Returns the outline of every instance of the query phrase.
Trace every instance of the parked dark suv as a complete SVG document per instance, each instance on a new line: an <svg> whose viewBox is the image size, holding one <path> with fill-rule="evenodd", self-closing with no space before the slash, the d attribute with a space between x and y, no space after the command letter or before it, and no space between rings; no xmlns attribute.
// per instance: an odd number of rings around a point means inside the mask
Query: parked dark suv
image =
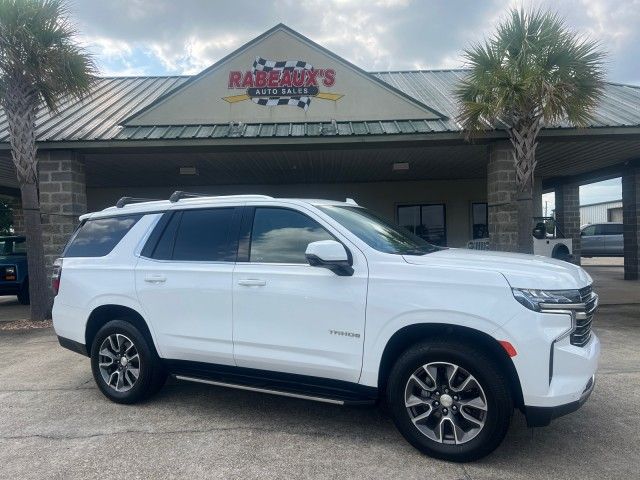
<svg viewBox="0 0 640 480"><path fill-rule="evenodd" d="M29 304L29 291L27 261L26 250L26 240L24 236L0 236L0 295L17 295L19 302L24 305Z"/></svg>
<svg viewBox="0 0 640 480"><path fill-rule="evenodd" d="M605 223L592 224L582 227L581 232L581 255L586 257L591 256L623 256L623 224L611 222Z"/></svg>

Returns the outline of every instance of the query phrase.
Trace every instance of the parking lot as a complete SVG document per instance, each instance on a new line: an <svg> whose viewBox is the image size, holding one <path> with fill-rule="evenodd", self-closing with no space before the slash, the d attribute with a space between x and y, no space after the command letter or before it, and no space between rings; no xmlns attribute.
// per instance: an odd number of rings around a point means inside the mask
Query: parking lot
<svg viewBox="0 0 640 480"><path fill-rule="evenodd" d="M450 464L424 457L406 443L379 407L347 408L248 392L170 381L156 398L140 406L122 406L108 402L94 386L88 359L60 348L51 329L0 333L0 477L5 478L240 478L363 478L514 479L637 478L640 464L640 283L621 281L616 267L591 267L591 271L604 300L594 327L604 346L595 393L582 409L541 429L527 429L521 414L516 413L505 443L487 459L469 465Z"/></svg>

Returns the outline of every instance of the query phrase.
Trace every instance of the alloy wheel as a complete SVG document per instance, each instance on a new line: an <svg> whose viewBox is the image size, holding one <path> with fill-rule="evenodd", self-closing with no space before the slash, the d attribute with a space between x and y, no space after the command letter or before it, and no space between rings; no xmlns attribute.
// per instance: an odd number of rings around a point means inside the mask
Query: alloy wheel
<svg viewBox="0 0 640 480"><path fill-rule="evenodd" d="M135 384L139 378L141 363L139 354L135 345L131 339L123 334L115 333L105 338L100 347L99 352L98 364L101 375L105 383L111 388L118 392L125 392L131 389Z"/></svg>
<svg viewBox="0 0 640 480"><path fill-rule="evenodd" d="M444 362L433 362L419 367L408 379L405 389L405 406L412 422L419 431L433 441L445 444L464 444L476 437L484 427L488 411L485 393L477 379L466 370L452 363Z"/></svg>

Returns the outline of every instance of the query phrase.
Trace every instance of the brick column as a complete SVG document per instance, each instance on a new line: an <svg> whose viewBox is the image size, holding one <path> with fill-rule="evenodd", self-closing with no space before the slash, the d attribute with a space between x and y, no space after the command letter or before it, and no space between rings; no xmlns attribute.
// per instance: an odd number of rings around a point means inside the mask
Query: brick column
<svg viewBox="0 0 640 480"><path fill-rule="evenodd" d="M632 166L623 171L622 182L624 250L624 276L625 280L638 280L640 272L640 166Z"/></svg>
<svg viewBox="0 0 640 480"><path fill-rule="evenodd" d="M15 235L24 235L25 232L24 227L24 216L22 208L21 199L17 197L12 197L7 203L12 212L12 223L13 231Z"/></svg>
<svg viewBox="0 0 640 480"><path fill-rule="evenodd" d="M487 191L490 250L517 252L518 248L518 222L517 191L515 177L515 167L512 154L512 148L510 144L505 142L491 144L489 151L489 161L487 167Z"/></svg>
<svg viewBox="0 0 640 480"><path fill-rule="evenodd" d="M81 157L74 151L43 151L39 157L39 188L43 227L43 240L46 266L49 270L54 260L60 255L69 237L78 224L78 216L87 212L85 176L84 164Z"/></svg>
<svg viewBox="0 0 640 480"><path fill-rule="evenodd" d="M572 247L574 259L573 263L580 264L580 217L579 194L579 184L561 184L555 187L555 215L557 226L566 238L572 238Z"/></svg>

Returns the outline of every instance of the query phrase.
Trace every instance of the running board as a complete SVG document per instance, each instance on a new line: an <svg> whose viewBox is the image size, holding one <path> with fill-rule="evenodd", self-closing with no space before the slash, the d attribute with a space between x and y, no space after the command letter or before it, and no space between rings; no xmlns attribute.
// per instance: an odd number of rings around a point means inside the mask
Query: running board
<svg viewBox="0 0 640 480"><path fill-rule="evenodd" d="M318 377L233 366L171 359L164 359L168 372L180 380L192 381L200 383L284 396L293 398L306 399L339 405L372 405L378 400L378 388L362 385L357 383Z"/></svg>
<svg viewBox="0 0 640 480"><path fill-rule="evenodd" d="M294 398L340 405L344 405L346 401L334 399L289 392L263 388L249 386L247 385L228 383L178 375L174 377L179 380L188 381L206 384L223 387L270 394Z"/></svg>

